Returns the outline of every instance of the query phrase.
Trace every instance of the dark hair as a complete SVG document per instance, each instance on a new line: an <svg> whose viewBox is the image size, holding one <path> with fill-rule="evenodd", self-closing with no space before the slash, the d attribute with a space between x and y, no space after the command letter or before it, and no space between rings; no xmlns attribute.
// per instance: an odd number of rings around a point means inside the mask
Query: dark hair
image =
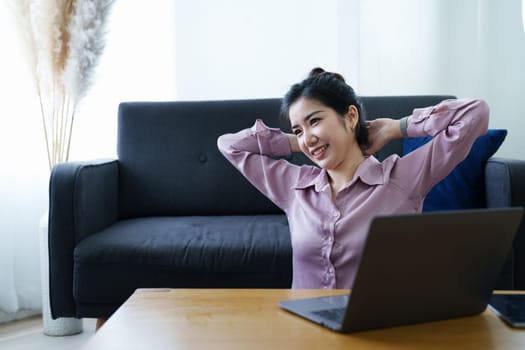
<svg viewBox="0 0 525 350"><path fill-rule="evenodd" d="M342 118L348 111L349 106L353 105L357 108L359 116L358 123L356 127L356 137L357 143L361 146L367 146L368 142L368 133L365 122L365 112L359 99L352 87L348 85L342 75L337 73L327 72L323 69L318 67L311 70L308 77L301 82L293 85L283 98L281 106L281 117L290 123L289 116L289 112L290 106L300 98L303 97L315 99L336 111Z"/></svg>

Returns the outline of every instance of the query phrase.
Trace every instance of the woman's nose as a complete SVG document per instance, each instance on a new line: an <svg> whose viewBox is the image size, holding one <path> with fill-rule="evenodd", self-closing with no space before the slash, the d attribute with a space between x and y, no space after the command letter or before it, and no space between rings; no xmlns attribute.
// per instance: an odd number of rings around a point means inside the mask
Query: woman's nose
<svg viewBox="0 0 525 350"><path fill-rule="evenodd" d="M314 134L310 132L305 132L305 142L306 146L308 146L315 145L318 141L318 139L315 134Z"/></svg>

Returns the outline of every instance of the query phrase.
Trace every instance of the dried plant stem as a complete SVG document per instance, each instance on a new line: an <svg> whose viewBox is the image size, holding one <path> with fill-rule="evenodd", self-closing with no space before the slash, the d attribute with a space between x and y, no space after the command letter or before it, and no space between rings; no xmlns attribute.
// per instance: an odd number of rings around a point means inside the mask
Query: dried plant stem
<svg viewBox="0 0 525 350"><path fill-rule="evenodd" d="M52 110L51 119L53 123L53 158L55 165L59 161L58 157L59 139L59 122L57 116L57 112L56 99L57 99L55 86L53 86L52 103Z"/></svg>
<svg viewBox="0 0 525 350"><path fill-rule="evenodd" d="M45 116L43 103L42 99L42 95L40 90L37 86L37 93L38 95L41 114L43 125L45 141L49 168L51 171L53 164L51 158L50 146L49 144L48 129Z"/></svg>
<svg viewBox="0 0 525 350"><path fill-rule="evenodd" d="M67 122L65 115L65 101L66 97L62 91L61 90L60 99L61 99L59 103L58 102L59 108L59 136L60 144L59 155L60 161L62 161L64 150L65 145L64 144L65 137L66 127L65 123Z"/></svg>
<svg viewBox="0 0 525 350"><path fill-rule="evenodd" d="M56 91L46 100L39 91L38 93L43 126L47 153L48 163L50 170L56 163L67 161L69 157L74 122L75 110L72 106L72 99L64 92L62 87L58 87Z"/></svg>
<svg viewBox="0 0 525 350"><path fill-rule="evenodd" d="M69 157L71 142L71 138L73 130L73 124L75 116L75 114L74 109L71 113L71 119L69 131L69 135L67 143L66 159L70 158Z"/></svg>

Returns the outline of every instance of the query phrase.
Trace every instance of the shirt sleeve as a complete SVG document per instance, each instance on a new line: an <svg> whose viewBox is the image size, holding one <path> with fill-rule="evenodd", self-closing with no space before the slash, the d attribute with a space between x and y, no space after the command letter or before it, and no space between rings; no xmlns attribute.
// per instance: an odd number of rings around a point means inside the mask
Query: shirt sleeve
<svg viewBox="0 0 525 350"><path fill-rule="evenodd" d="M279 129L268 128L261 120L257 120L252 128L242 130L234 134L226 134L219 137L218 142L218 148L228 161L233 165L260 191L279 207L284 210L287 208L292 189L292 184L295 183L300 174L301 168L283 159L275 159L292 154L288 136Z"/></svg>
<svg viewBox="0 0 525 350"><path fill-rule="evenodd" d="M461 100L446 100L435 106L414 110L409 122L407 133L409 137L418 137L433 136L432 140L414 151L399 159L392 175L399 186L411 192L414 199L421 199L429 192L431 188L448 175L468 154L475 140L487 132L489 117L489 107L483 100L469 99Z"/></svg>

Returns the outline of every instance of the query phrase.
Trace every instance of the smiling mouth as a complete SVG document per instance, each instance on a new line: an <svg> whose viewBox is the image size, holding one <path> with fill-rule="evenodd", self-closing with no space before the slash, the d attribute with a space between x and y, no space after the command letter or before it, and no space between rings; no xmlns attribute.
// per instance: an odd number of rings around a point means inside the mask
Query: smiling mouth
<svg viewBox="0 0 525 350"><path fill-rule="evenodd" d="M311 153L313 157L318 158L323 155L326 150L327 150L328 146L329 145L325 145L323 146L322 146L313 150Z"/></svg>

